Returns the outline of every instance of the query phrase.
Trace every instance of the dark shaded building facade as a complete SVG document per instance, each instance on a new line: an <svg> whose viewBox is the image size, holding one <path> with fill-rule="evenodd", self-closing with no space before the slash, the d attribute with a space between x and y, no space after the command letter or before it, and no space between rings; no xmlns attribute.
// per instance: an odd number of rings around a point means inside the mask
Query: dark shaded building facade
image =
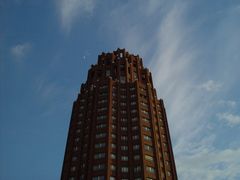
<svg viewBox="0 0 240 180"><path fill-rule="evenodd" d="M131 55L123 49L119 49L111 53L103 53L99 55L97 64L91 66L86 83L82 84L80 92L76 101L74 102L72 112L63 165L61 177L62 180L146 180L176 180L177 176L167 120L163 100L157 98L156 90L154 89L151 74L148 69L143 66L142 60L139 56Z"/></svg>

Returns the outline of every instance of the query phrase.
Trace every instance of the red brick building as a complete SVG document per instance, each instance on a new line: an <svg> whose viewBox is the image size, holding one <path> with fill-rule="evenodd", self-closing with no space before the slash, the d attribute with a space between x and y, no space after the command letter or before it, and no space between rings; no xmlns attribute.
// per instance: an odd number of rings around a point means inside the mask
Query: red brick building
<svg viewBox="0 0 240 180"><path fill-rule="evenodd" d="M131 55L123 49L119 49L111 53L103 53L99 55L97 64L91 66L86 83L81 85L81 91L76 101L74 102L66 147L61 178L63 180L148 180L176 180L177 177L166 114L163 102L163 100L157 98L156 90L154 89L151 74L148 69L143 66L142 60L139 56Z"/></svg>

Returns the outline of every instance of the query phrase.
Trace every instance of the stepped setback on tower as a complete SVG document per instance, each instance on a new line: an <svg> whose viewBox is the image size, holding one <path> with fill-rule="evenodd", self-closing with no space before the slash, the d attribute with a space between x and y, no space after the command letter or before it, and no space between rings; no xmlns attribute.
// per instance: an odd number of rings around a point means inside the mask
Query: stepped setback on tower
<svg viewBox="0 0 240 180"><path fill-rule="evenodd" d="M127 52L123 49L119 49L111 53L103 53L99 55L97 64L91 66L86 83L82 84L80 93L73 106L62 171L61 180L177 180L177 176L165 109L164 107L163 100L157 98L156 90L153 86L152 77L148 69L143 67L142 59L138 56L132 55Z"/></svg>

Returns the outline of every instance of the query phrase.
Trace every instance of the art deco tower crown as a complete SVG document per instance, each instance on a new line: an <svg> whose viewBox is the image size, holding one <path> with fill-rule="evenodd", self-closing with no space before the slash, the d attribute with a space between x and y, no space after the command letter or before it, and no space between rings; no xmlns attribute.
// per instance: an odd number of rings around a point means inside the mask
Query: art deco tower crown
<svg viewBox="0 0 240 180"><path fill-rule="evenodd" d="M102 53L98 58L98 63L91 66L86 83L81 85L81 91L73 105L72 113L67 142L61 178L63 180L148 180L176 180L177 176L172 149L166 114L163 101L157 99L156 91L153 86L152 77L148 69L143 67L142 59L138 56L132 55L127 52L123 49L119 49L111 53Z"/></svg>

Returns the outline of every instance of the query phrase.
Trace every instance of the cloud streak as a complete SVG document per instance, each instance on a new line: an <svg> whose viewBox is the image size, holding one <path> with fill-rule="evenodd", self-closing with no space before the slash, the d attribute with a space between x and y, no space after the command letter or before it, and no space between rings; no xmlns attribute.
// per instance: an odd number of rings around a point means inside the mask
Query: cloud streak
<svg viewBox="0 0 240 180"><path fill-rule="evenodd" d="M222 86L222 84L218 82L212 81L214 80L210 80L206 82L201 85L200 88L201 88L207 91L211 92L215 92L220 90Z"/></svg>
<svg viewBox="0 0 240 180"><path fill-rule="evenodd" d="M233 113L228 113L229 112L225 113L219 113L218 116L220 120L222 120L226 121L229 126L233 127L237 125L240 125L240 116L232 114Z"/></svg>
<svg viewBox="0 0 240 180"><path fill-rule="evenodd" d="M57 5L57 8L58 12L59 12L61 25L64 31L65 31L68 33L70 32L73 25L76 21L78 19L82 16L91 14L92 13L95 6L95 0L59 0L61 1L56 1Z"/></svg>
<svg viewBox="0 0 240 180"><path fill-rule="evenodd" d="M19 60L25 57L30 50L31 50L32 46L29 42L25 42L27 43L21 43L14 46L10 49L11 54L13 55L15 59Z"/></svg>

